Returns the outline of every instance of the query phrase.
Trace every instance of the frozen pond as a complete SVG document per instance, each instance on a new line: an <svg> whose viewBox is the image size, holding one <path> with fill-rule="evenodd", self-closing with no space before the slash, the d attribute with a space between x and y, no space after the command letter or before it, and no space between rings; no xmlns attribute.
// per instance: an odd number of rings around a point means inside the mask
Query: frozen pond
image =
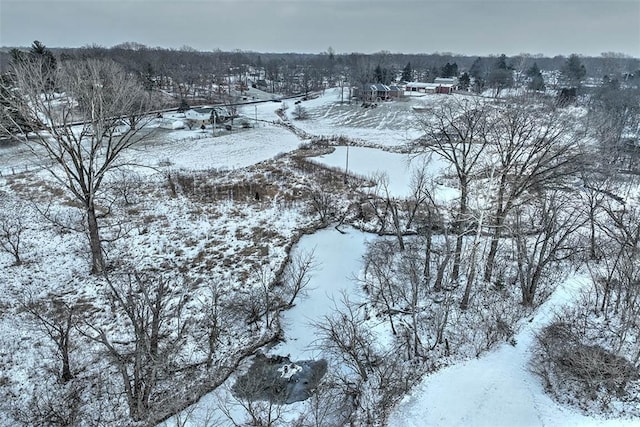
<svg viewBox="0 0 640 427"><path fill-rule="evenodd" d="M442 174L447 164L436 155L428 156L422 156L412 159L406 154L395 153L367 147L354 147L338 146L332 153L312 158L317 163L344 170L347 166L347 152L348 154L348 172L365 177L378 177L385 173L388 182L387 187L390 195L394 197L405 198L411 195L412 182L416 173L423 168L428 179L435 179ZM436 185L436 198L445 202L455 198L458 193L455 189L441 185Z"/></svg>
<svg viewBox="0 0 640 427"><path fill-rule="evenodd" d="M273 354L290 355L292 360L313 359L322 356L314 349L316 337L310 324L321 320L334 311L344 291L351 296L356 295L358 290L353 278L358 275L367 242L375 238L374 235L364 233L352 228L345 228L346 234L342 234L331 227L302 238L293 250L292 255L313 253L317 267L311 274L311 280L304 295L298 298L294 307L282 314L282 325L285 332L285 342L279 344L269 352Z"/></svg>
<svg viewBox="0 0 640 427"><path fill-rule="evenodd" d="M358 294L358 289L353 280L360 271L362 258L368 241L375 239L375 235L364 233L352 228L345 227L346 234L342 234L330 227L310 235L303 236L292 251L292 256L313 252L316 267L311 276L311 280L304 295L299 296L293 308L282 315L282 324L286 340L270 350L268 354L279 355L289 355L292 360L300 360L321 358L320 352L314 349L315 345L316 335L310 323L319 321L335 310L334 300L338 305L343 291L354 297ZM230 400L229 389L236 379L232 377L218 391L207 394L198 402L160 425L162 427L187 426L192 427L207 426L233 426L218 407L220 400ZM243 420L243 409L234 405L230 410L236 421ZM304 408L305 402L299 402L289 406L292 415Z"/></svg>

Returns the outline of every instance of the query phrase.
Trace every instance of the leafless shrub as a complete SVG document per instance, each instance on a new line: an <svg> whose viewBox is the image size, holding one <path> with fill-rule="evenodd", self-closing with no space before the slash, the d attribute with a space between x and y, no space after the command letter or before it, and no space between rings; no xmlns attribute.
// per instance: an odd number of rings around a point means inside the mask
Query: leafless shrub
<svg viewBox="0 0 640 427"><path fill-rule="evenodd" d="M336 204L335 196L330 192L318 186L313 186L310 195L310 203L312 211L317 214L322 225L327 225L336 215Z"/></svg>
<svg viewBox="0 0 640 427"><path fill-rule="evenodd" d="M115 178L109 182L110 191L115 195L117 200L127 206L139 203L141 198L143 189L142 188L143 181L139 173L123 169L118 169L114 172Z"/></svg>
<svg viewBox="0 0 640 427"><path fill-rule="evenodd" d="M309 118L310 117L308 111L302 105L298 104L294 109L293 113L292 114L295 120L305 120Z"/></svg>
<svg viewBox="0 0 640 427"><path fill-rule="evenodd" d="M79 425L83 418L82 409L84 403L82 395L83 391L83 384L79 381L72 381L62 385L55 382L43 381L35 386L30 399L27 404L12 408L13 416L15 420L22 425L32 427L64 427L68 426Z"/></svg>
<svg viewBox="0 0 640 427"><path fill-rule="evenodd" d="M26 204L14 197L6 196L0 193L0 201L2 205L0 212L0 249L13 257L15 266L21 265L23 261L22 256L22 252L25 246L24 238L24 234L28 229L27 224L28 216L30 212Z"/></svg>
<svg viewBox="0 0 640 427"><path fill-rule="evenodd" d="M630 383L637 381L639 377L638 369L625 358L610 351L597 344L585 344L572 325L561 321L556 321L542 330L537 336L537 343L535 356L532 360L532 371L540 376L544 380L546 388L558 397L568 400L581 406L588 406L590 402L598 403L603 407L607 407L612 395L622 397L627 395Z"/></svg>
<svg viewBox="0 0 640 427"><path fill-rule="evenodd" d="M181 319L181 315L185 300L182 296L173 294L175 285L171 279L151 273L134 272L105 279L108 286L112 308L116 316L125 319L124 336L115 337L113 333L89 321L85 322L82 333L103 347L113 366L120 374L129 409L129 415L135 422L148 418L154 402L153 397L161 377L170 375L172 359L177 357L186 325Z"/></svg>

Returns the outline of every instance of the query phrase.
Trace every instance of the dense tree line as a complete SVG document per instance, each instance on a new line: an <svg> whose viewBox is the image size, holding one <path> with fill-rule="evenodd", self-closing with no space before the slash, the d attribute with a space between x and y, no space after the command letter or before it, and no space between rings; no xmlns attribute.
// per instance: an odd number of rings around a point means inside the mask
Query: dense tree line
<svg viewBox="0 0 640 427"><path fill-rule="evenodd" d="M122 65L127 71L136 73L146 79L148 87L162 87L173 91L181 97L196 96L212 98L217 89L232 82L245 81L250 67L254 72L252 80L266 80L270 82L268 90L272 92L291 93L319 89L326 85L338 85L345 80L355 84L366 82L391 83L397 79L430 82L437 77L460 76L464 71L476 80L477 89L492 87L498 92L511 84L512 72L526 74L536 81L531 84L533 90L539 90L543 84L538 75L528 75L533 66L541 71L563 70L573 85L584 78L600 79L604 76L618 76L622 81L631 78L640 79L640 60L613 53L604 53L601 57L559 56L551 58L538 55L520 55L508 57L504 55L479 57L441 53L427 54L403 54L384 51L371 54L355 53L338 54L331 48L318 54L282 53L263 53L237 50L228 52L217 50L204 52L185 47L178 49L156 48L129 42L108 48L96 45L79 48L61 48L48 50L60 61L75 58L109 58ZM0 52L0 70L6 72L14 51Z"/></svg>

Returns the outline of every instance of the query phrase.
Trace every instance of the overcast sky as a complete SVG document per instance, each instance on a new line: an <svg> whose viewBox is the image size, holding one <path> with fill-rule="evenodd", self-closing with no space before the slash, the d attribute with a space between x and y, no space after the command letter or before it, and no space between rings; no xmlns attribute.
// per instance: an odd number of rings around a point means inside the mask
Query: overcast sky
<svg viewBox="0 0 640 427"><path fill-rule="evenodd" d="M603 52L620 52L640 58L640 0L341 0L0 0L0 46L27 46L36 39L51 47L74 47L95 44L107 47L129 41L155 46L178 48L186 45L199 50L247 50L263 52L323 52L330 46L338 53L387 51L410 53L452 52L470 55L540 53L551 56L568 54L599 55Z"/></svg>

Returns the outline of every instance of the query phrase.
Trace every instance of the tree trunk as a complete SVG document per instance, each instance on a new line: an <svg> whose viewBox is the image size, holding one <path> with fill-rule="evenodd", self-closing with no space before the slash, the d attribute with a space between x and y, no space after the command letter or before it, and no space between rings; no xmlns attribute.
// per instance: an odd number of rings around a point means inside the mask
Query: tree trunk
<svg viewBox="0 0 640 427"><path fill-rule="evenodd" d="M452 282L457 282L459 278L459 274L461 261L462 248L463 244L463 236L461 231L462 227L460 225L456 227L458 229L457 233L458 233L456 240L456 244L454 256L453 266L451 278L452 278Z"/></svg>
<svg viewBox="0 0 640 427"><path fill-rule="evenodd" d="M425 286L428 288L430 284L431 276L431 263L432 237L431 223L429 220L429 224L427 228L425 239L426 239L425 250L425 260L423 270L423 278Z"/></svg>
<svg viewBox="0 0 640 427"><path fill-rule="evenodd" d="M506 172L503 172L500 181L500 186L498 190L497 204L496 208L493 233L489 253L485 265L484 282L489 283L492 278L493 270L495 266L495 258L497 254L499 240L502 234L502 227L504 223L507 212L512 204L508 202L504 207L505 190L507 177Z"/></svg>
<svg viewBox="0 0 640 427"><path fill-rule="evenodd" d="M452 281L457 283L459 276L463 242L463 233L465 226L467 210L468 178L465 175L460 178L461 191L460 210L457 218L455 222L455 230L457 235L452 274Z"/></svg>
<svg viewBox="0 0 640 427"><path fill-rule="evenodd" d="M496 224L496 227L492 236L490 247L486 262L484 276L484 282L490 282L492 277L493 271L495 264L495 258L497 254L498 245L501 232L499 230L500 226Z"/></svg>
<svg viewBox="0 0 640 427"><path fill-rule="evenodd" d="M61 354L62 362L62 369L61 378L63 382L67 382L73 378L70 367L69 354L69 334L71 326L70 324L67 324L67 328L65 332L61 334L61 341L59 346Z"/></svg>
<svg viewBox="0 0 640 427"><path fill-rule="evenodd" d="M91 203L87 208L87 221L92 261L92 267L91 274L100 274L104 272L105 268L105 263L102 250L102 246L99 231L95 210L95 206Z"/></svg>

